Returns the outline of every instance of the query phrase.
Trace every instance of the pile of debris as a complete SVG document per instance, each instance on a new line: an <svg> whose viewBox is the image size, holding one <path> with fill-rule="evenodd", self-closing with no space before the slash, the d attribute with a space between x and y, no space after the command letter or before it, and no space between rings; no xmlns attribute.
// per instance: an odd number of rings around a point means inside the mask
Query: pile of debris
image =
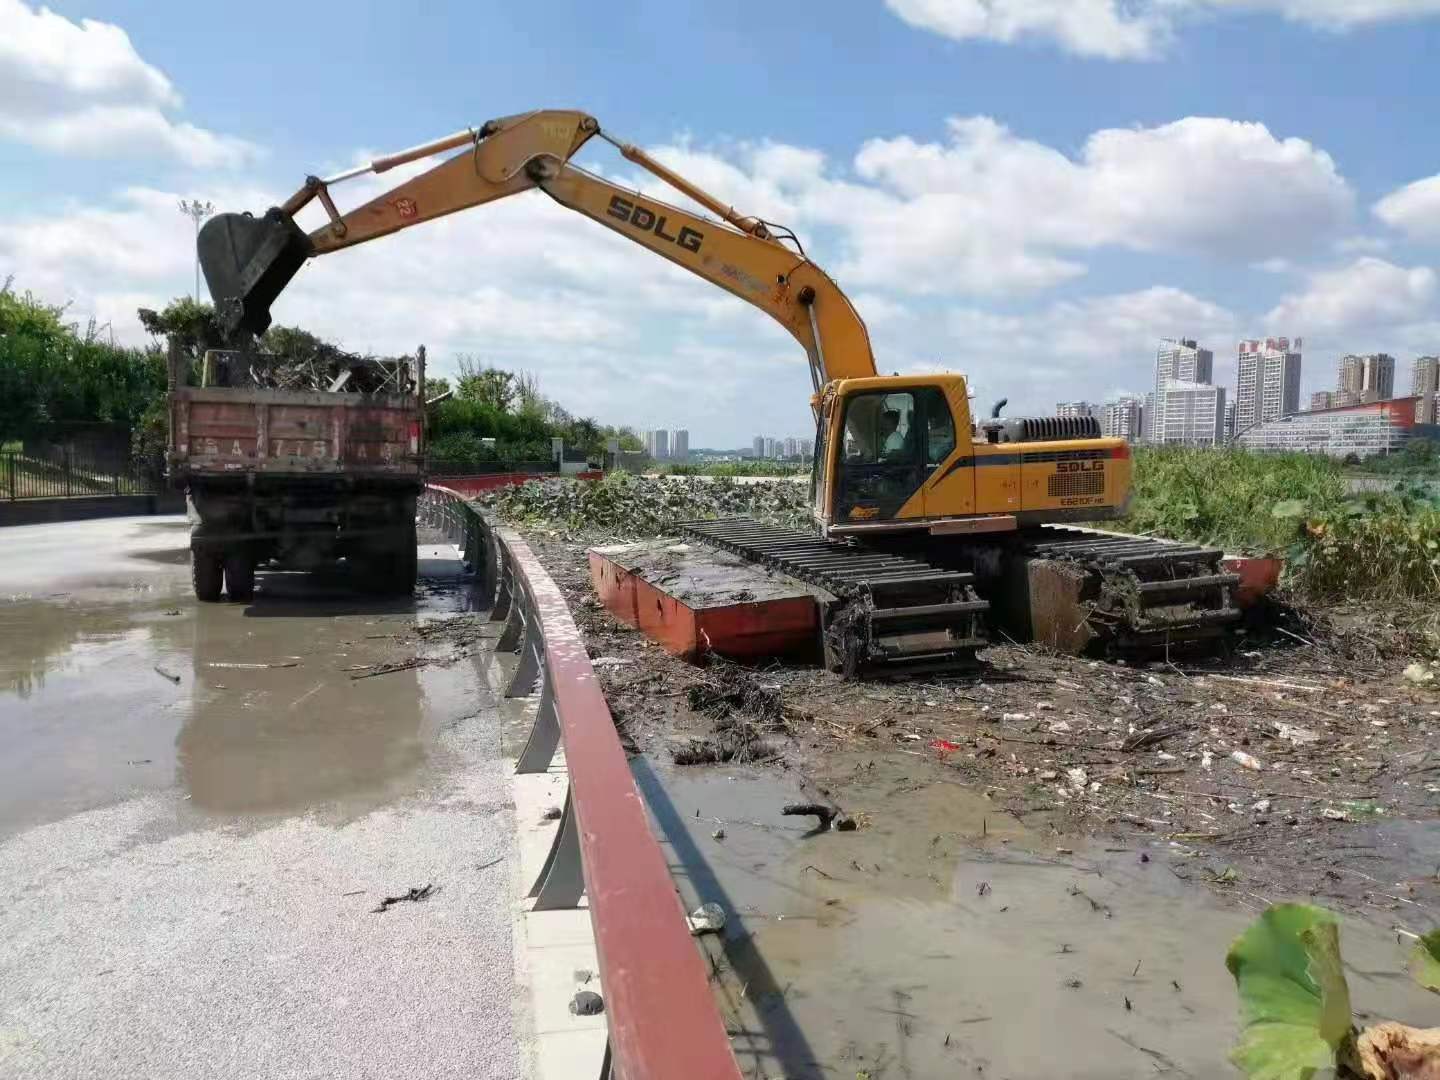
<svg viewBox="0 0 1440 1080"><path fill-rule="evenodd" d="M624 473L610 473L602 481L545 480L507 487L481 497L483 503L494 508L506 521L549 529L568 538L582 538L595 542L667 535L682 521L704 518L747 516L794 528L807 528L811 517L806 485L789 479L740 482L725 477L642 477Z"/></svg>
<svg viewBox="0 0 1440 1080"><path fill-rule="evenodd" d="M328 345L322 344L302 353L288 354L243 350L212 350L206 354L205 385L235 387L254 387L294 392L407 393L414 389L414 361L408 357L386 358L349 353Z"/></svg>
<svg viewBox="0 0 1440 1080"><path fill-rule="evenodd" d="M778 686L763 684L755 673L731 663L713 659L704 677L686 687L685 696L690 711L711 721L713 731L707 736L689 739L685 744L672 750L672 757L677 765L707 764L728 762L743 763L766 761L777 756L777 751L763 739L763 731L793 735L792 723L805 717L786 705Z"/></svg>

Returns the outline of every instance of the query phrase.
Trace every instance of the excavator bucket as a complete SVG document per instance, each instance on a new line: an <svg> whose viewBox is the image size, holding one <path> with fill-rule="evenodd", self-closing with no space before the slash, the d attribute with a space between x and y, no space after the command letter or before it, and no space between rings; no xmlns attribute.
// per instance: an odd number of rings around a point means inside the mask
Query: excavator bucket
<svg viewBox="0 0 1440 1080"><path fill-rule="evenodd" d="M270 325L270 306L312 253L312 244L291 216L274 207L259 219L248 213L226 213L211 218L200 230L197 243L198 257L222 327L228 338L242 331L259 336Z"/></svg>

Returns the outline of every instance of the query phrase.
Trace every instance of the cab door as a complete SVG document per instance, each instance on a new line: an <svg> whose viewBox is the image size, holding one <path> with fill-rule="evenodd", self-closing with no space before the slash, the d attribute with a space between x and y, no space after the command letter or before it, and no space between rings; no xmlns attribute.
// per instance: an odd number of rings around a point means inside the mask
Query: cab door
<svg viewBox="0 0 1440 1080"><path fill-rule="evenodd" d="M926 518L940 518L971 515L974 511L975 491L975 468L964 382L951 386L918 388L916 392L923 418L923 466L926 478L923 488L923 513Z"/></svg>
<svg viewBox="0 0 1440 1080"><path fill-rule="evenodd" d="M845 400L841 445L837 449L840 456L834 504L833 524L890 520L899 516L899 511L919 491L926 478L922 412L917 398L918 390L907 390L859 392ZM922 517L921 500L916 499L904 517Z"/></svg>

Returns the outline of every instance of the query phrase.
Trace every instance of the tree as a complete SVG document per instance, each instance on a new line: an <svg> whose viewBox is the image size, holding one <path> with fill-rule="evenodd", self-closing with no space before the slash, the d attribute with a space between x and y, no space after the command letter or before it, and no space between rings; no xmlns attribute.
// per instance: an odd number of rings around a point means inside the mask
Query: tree
<svg viewBox="0 0 1440 1080"><path fill-rule="evenodd" d="M149 333L160 339L176 338L191 359L200 359L206 350L224 348L226 343L212 305L199 302L189 297L182 297L174 300L161 311L141 307L137 313L142 324Z"/></svg>
<svg viewBox="0 0 1440 1080"><path fill-rule="evenodd" d="M501 412L509 412L514 403L516 394L515 376L508 371L481 365L471 354L459 354L456 361L456 395L463 399L483 403Z"/></svg>

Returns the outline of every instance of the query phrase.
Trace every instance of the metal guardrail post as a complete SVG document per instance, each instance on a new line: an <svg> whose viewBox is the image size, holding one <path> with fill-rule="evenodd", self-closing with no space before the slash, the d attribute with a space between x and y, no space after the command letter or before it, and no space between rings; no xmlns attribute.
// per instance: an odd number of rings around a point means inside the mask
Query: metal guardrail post
<svg viewBox="0 0 1440 1080"><path fill-rule="evenodd" d="M513 603L506 618L504 627L496 645L496 650L500 652L514 652L521 641L521 636L525 629L526 613L522 595L521 602Z"/></svg>
<svg viewBox="0 0 1440 1080"><path fill-rule="evenodd" d="M577 906L585 891L582 858L578 828L574 812L572 790L567 795L559 826L544 864L529 894L535 900L531 910L541 911L571 909Z"/></svg>
<svg viewBox="0 0 1440 1080"><path fill-rule="evenodd" d="M701 956L689 932L669 864L655 836L588 653L562 593L521 538L480 516L457 492L435 486L436 505L477 531L477 573L495 583L491 621L505 621L496 650L522 648L507 696L534 692L537 679L540 697L534 725L517 765L517 772L546 771L563 744L569 768L569 786L561 820L544 865L530 892L534 911L574 908L587 896L605 998L608 1041L599 1080L742 1080Z"/></svg>
<svg viewBox="0 0 1440 1080"><path fill-rule="evenodd" d="M561 735L556 712L554 696L547 673L542 673L540 696L536 717L525 745L517 760L516 774L541 773L547 771L554 759Z"/></svg>
<svg viewBox="0 0 1440 1080"><path fill-rule="evenodd" d="M492 622L508 618L512 605L513 579L513 570L507 553L501 544L497 552L497 578L498 582L490 614Z"/></svg>
<svg viewBox="0 0 1440 1080"><path fill-rule="evenodd" d="M524 636L520 644L519 662L506 692L506 697L528 697L534 693L536 679L540 672L543 662L542 656L543 640L537 619L531 618L526 620Z"/></svg>

